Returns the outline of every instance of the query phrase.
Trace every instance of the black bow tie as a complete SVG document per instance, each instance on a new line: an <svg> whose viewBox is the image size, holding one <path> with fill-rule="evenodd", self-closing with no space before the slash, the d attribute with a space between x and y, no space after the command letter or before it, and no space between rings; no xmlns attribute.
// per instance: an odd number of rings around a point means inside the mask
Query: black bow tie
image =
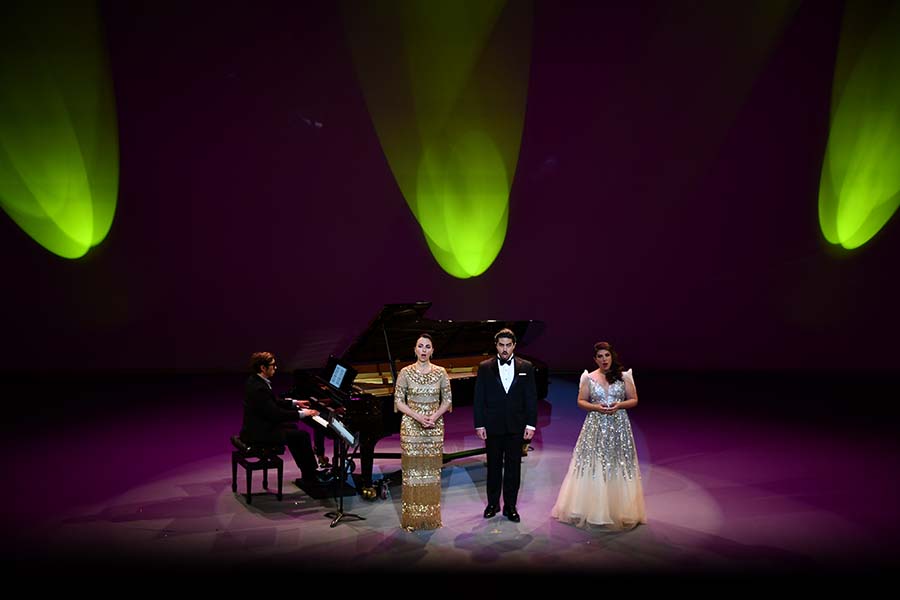
<svg viewBox="0 0 900 600"><path fill-rule="evenodd" d="M502 365L512 364L512 358L504 360L505 359L499 358L498 357L499 363L499 365L504 366Z"/></svg>

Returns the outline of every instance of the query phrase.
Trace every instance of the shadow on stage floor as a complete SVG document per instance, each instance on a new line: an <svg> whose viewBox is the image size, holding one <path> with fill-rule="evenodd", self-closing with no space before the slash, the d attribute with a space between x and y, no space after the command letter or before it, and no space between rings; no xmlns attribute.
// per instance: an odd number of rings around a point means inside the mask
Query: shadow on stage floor
<svg viewBox="0 0 900 600"><path fill-rule="evenodd" d="M549 397L541 403L539 431L523 464L523 485L518 506L522 523L480 516L486 501L483 455L448 462L442 474L442 529L410 533L399 529L400 485L390 485L388 499L345 498L345 510L366 517L329 526L334 497L312 497L292 484L299 471L287 455L283 501L263 492L257 473L252 506L231 490L229 438L240 426L242 375L10 375L0 389L4 398L17 398L2 437L8 489L4 496L5 568L13 573L38 573L49 567L78 574L200 574L216 572L311 573L339 582L345 573L372 575L367 586L392 573L427 576L437 573L459 573L492 586L505 574L515 574L520 581L563 574L626 582L636 573L664 578L814 576L828 580L862 573L883 574L896 568L900 535L897 418L898 377L887 374L847 382L812 373L653 374L637 377L640 405L630 411L644 484L649 523L628 532L586 531L555 522L549 515L585 414L575 406L576 376L553 376ZM446 452L479 447L471 425L471 407L462 406L446 417ZM376 460L376 477L399 472L399 460ZM399 451L398 437L382 439L378 450Z"/></svg>

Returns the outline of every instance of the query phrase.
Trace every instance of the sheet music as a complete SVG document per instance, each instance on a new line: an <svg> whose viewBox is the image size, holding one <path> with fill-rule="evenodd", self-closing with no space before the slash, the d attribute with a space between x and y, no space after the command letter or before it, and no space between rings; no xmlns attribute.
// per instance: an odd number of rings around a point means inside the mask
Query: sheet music
<svg viewBox="0 0 900 600"><path fill-rule="evenodd" d="M355 446L355 437L344 427L342 423L335 418L331 420L331 425L342 437L350 446Z"/></svg>
<svg viewBox="0 0 900 600"><path fill-rule="evenodd" d="M340 388L343 379L347 369L339 365L335 365L334 371L330 379L330 384L336 388Z"/></svg>
<svg viewBox="0 0 900 600"><path fill-rule="evenodd" d="M339 433L349 446L355 446L356 440L353 434L347 430L339 420L333 417L330 421L319 415L314 415L311 419L326 428L330 427Z"/></svg>

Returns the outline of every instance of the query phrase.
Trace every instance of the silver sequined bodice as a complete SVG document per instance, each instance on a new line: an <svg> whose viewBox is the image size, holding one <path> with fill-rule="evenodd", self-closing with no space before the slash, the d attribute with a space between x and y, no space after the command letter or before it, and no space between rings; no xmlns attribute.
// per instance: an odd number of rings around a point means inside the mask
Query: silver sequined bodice
<svg viewBox="0 0 900 600"><path fill-rule="evenodd" d="M590 402L597 403L607 406L611 406L617 403L625 400L625 386L624 381L616 381L608 386L608 390L604 390L602 386L589 377L590 387Z"/></svg>
<svg viewBox="0 0 900 600"><path fill-rule="evenodd" d="M640 475L630 422L626 410L619 410L612 414L604 414L597 411L588 412L575 448L575 469L579 471L579 476L601 477L605 480L614 477L631 479ZM588 377L591 403L610 406L625 400L625 381L615 381L605 390L600 384Z"/></svg>

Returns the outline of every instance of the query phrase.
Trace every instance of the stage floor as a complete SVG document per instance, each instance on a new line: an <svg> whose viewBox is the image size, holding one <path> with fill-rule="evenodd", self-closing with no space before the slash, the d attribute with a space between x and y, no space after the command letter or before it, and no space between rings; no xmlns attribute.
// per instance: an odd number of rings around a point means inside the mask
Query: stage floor
<svg viewBox="0 0 900 600"><path fill-rule="evenodd" d="M375 572L459 571L474 574L493 573L611 575L638 571L664 575L833 573L838 565L844 572L883 571L897 566L900 525L900 487L896 480L900 457L895 427L805 419L800 412L782 416L775 407L752 411L729 405L729 398L674 402L681 390L638 386L641 404L630 411L643 477L649 523L630 531L582 530L556 522L549 516L585 414L575 404L576 384L573 377L553 377L549 398L541 403L538 434L523 465L523 484L518 505L522 520L518 525L498 516L487 521L480 516L486 503L483 455L448 462L443 471L442 529L409 533L399 528L401 486L391 486L388 500L367 501L358 496L345 497L345 511L360 514L365 520L344 520L332 529L325 514L336 507L333 498L314 499L292 484L300 471L286 453L283 501L270 494L254 495L252 506L231 490L229 437L240 425L240 381L197 378L188 386L146 382L128 398L129 410L84 414L79 423L66 426L57 415L43 419L20 417L31 433L8 431L3 446L14 476L4 502L4 518L16 551L7 551L17 569L41 569L50 564L129 569L185 569L292 566L296 570ZM472 429L471 407L458 407L446 417L446 453L480 446ZM399 460L375 460L375 477L399 471ZM380 441L378 451L399 451L398 435ZM260 472L255 472L254 491L262 493ZM239 492L244 489L243 471L239 469Z"/></svg>

